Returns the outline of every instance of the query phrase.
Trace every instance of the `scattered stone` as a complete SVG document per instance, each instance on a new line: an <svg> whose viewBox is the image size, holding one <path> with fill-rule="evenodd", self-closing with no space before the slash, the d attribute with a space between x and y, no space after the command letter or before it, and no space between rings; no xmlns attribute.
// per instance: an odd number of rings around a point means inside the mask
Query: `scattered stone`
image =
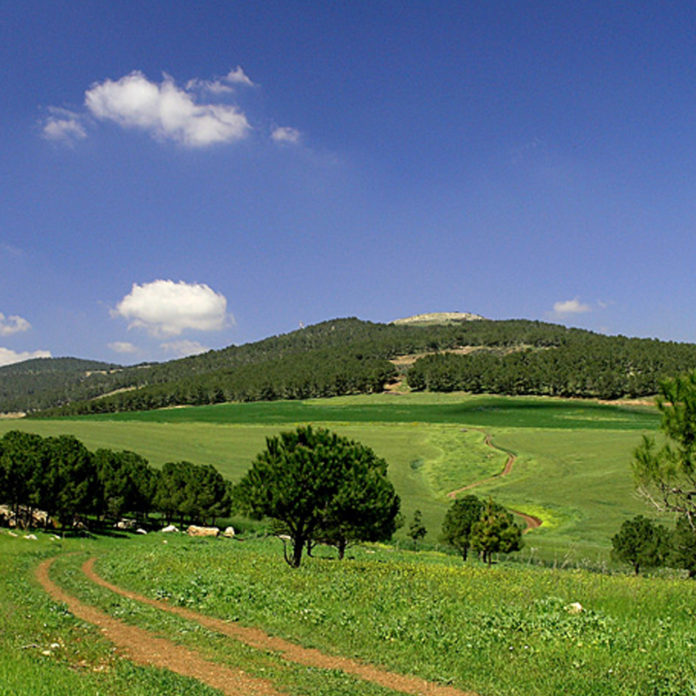
<svg viewBox="0 0 696 696"><path fill-rule="evenodd" d="M114 528L121 530L133 530L137 528L137 523L135 520L123 518L114 524Z"/></svg>
<svg viewBox="0 0 696 696"><path fill-rule="evenodd" d="M180 531L179 530L175 525L171 524L161 529L160 531L164 533L177 533Z"/></svg>
<svg viewBox="0 0 696 696"><path fill-rule="evenodd" d="M190 536L205 537L215 537L219 536L220 532L219 528L215 527L203 527L194 525L190 525L187 529L186 533Z"/></svg>
<svg viewBox="0 0 696 696"><path fill-rule="evenodd" d="M142 528L138 528L136 531L137 534L147 535L148 533L147 531Z"/></svg>
<svg viewBox="0 0 696 696"><path fill-rule="evenodd" d="M235 537L235 531L234 527L230 526L227 526L222 535L228 538L232 538Z"/></svg>
<svg viewBox="0 0 696 696"><path fill-rule="evenodd" d="M11 531L8 531L8 535L12 537L16 537L19 536L15 533Z"/></svg>
<svg viewBox="0 0 696 696"><path fill-rule="evenodd" d="M570 614L576 615L582 613L584 609L580 602L574 602L569 604L565 607L566 611Z"/></svg>
<svg viewBox="0 0 696 696"><path fill-rule="evenodd" d="M37 540L37 536L34 534L28 534L23 537L26 539L33 540Z"/></svg>

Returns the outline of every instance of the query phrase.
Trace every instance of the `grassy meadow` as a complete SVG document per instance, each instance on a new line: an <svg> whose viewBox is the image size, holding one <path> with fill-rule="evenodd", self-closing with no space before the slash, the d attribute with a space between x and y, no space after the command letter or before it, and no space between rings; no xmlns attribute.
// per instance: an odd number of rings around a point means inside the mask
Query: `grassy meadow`
<svg viewBox="0 0 696 696"><path fill-rule="evenodd" d="M491 495L504 504L542 519L542 527L526 535L526 548L520 553L559 563L567 561L601 564L609 562L609 540L625 518L650 511L634 494L629 466L631 456L643 433L656 431L660 417L652 407L611 405L585 401L519 397L465 396L458 394L389 394L294 402L227 404L54 420L0 420L0 435L14 427L47 435L73 433L91 449L101 447L136 450L157 467L169 461L186 459L198 464L213 464L232 481L238 480L265 443L265 437L309 421L367 444L389 462L389 474L400 495L407 522L415 509L420 509L429 532L424 541L436 544L444 514L450 501L446 493L500 473L510 452L517 456L512 474L475 488L476 494ZM495 449L485 445L485 435L490 433Z"/></svg>
<svg viewBox="0 0 696 696"><path fill-rule="evenodd" d="M155 533L142 537L55 540L40 533L38 542L12 537L0 530L0 555L5 563L0 578L0 612L11 629L0 632L0 694L10 696L138 696L148 694L211 696L217 691L164 670L136 666L118 656L96 628L80 620L48 597L34 579L33 570L42 558L59 554L50 577L73 596L115 617L199 652L203 657L267 679L288 696L394 696L397 692L339 672L300 666L268 651L251 648L192 622L125 598L90 582L79 568L88 557L97 555L96 572L117 585L212 616L255 627L329 654L343 655L488 696L552 696L696 695L696 669L694 665L696 584L682 579L599 574L580 570L563 571L503 562L490 569L474 560L463 564L455 557L433 552L412 553L378 545L357 549L343 562L321 557L307 559L297 571L282 563L278 539L192 539ZM583 611L574 615L569 605L580 601Z"/></svg>

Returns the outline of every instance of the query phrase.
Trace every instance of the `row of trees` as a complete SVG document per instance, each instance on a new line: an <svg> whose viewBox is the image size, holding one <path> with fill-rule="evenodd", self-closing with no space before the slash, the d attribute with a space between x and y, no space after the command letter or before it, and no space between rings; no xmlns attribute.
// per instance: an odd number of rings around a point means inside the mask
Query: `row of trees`
<svg viewBox="0 0 696 696"><path fill-rule="evenodd" d="M291 356L201 375L189 375L175 381L145 386L135 390L121 392L101 398L71 403L57 409L49 409L37 415L46 417L58 414L70 415L156 409L176 405L200 405L234 401L267 401L281 399L325 398L349 394L380 392L389 381L396 377L396 369L387 359L365 357L337 350L331 351L315 351L297 356Z"/></svg>
<svg viewBox="0 0 696 696"><path fill-rule="evenodd" d="M416 361L408 373L408 383L413 390L448 391L462 391L516 395L541 395L613 399L621 397L638 397L657 393L660 381L668 375L676 374L695 367L696 354L691 346L617 337L606 337L589 334L575 337L559 346L546 348L535 347L513 352L480 350L467 355L444 353L426 356Z"/></svg>
<svg viewBox="0 0 696 696"><path fill-rule="evenodd" d="M523 320L453 322L445 325L406 325L378 324L352 318L332 320L265 340L159 364L124 367L66 359L40 359L0 368L0 411L35 411L79 402L64 413L107 412L146 409L178 404L200 404L234 400L288 399L379 391L396 373L389 360L397 356L449 351L465 346L486 348L483 353L466 356L446 354L415 363L408 376L412 388L442 391L458 389L496 393L615 397L656 393L657 379L696 368L696 345L616 336L610 337L548 323ZM93 398L117 390L122 392L97 400Z"/></svg>
<svg viewBox="0 0 696 696"><path fill-rule="evenodd" d="M44 438L32 433L11 430L0 439L0 502L8 505L20 523L31 523L33 510L43 510L64 528L73 525L77 519L95 516L101 520L116 520L128 513L143 521L152 512L162 513L168 521L214 522L216 517L229 515L231 502L230 486L214 467L186 462L166 463L160 471L152 468L144 458L134 452L99 449L92 454L75 436L66 435Z"/></svg>

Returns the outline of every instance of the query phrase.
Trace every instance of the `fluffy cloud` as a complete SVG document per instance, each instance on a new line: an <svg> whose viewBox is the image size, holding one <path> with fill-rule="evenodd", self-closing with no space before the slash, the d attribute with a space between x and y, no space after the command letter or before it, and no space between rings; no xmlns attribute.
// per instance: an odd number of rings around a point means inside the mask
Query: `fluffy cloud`
<svg viewBox="0 0 696 696"><path fill-rule="evenodd" d="M192 94L178 87L169 75L160 83L151 82L138 70L115 81L109 79L93 85L85 94L85 104L93 116L99 119L113 121L124 127L141 128L157 138L172 140L190 147L202 147L239 140L245 137L250 129L246 116L234 106L223 104L197 104Z"/></svg>
<svg viewBox="0 0 696 696"><path fill-rule="evenodd" d="M32 352L16 352L0 346L0 366L8 365L34 358L48 358L52 357L50 351L40 350Z"/></svg>
<svg viewBox="0 0 696 696"><path fill-rule="evenodd" d="M277 127L271 132L271 137L274 142L295 144L299 142L301 135L297 129L290 127Z"/></svg>
<svg viewBox="0 0 696 696"><path fill-rule="evenodd" d="M577 297L571 300L561 301L555 303L553 309L553 313L558 316L563 316L584 313L591 311L591 307L589 305L581 303Z"/></svg>
<svg viewBox="0 0 696 696"><path fill-rule="evenodd" d="M119 341L109 343L108 346L111 350L118 353L127 354L133 354L138 352L139 350L135 345L129 342Z"/></svg>
<svg viewBox="0 0 696 696"><path fill-rule="evenodd" d="M205 331L221 330L234 321L232 316L227 314L227 301L223 294L217 293L205 284L191 284L181 281L177 283L171 280L156 280L142 285L133 284L131 292L123 298L112 312L112 316L120 316L130 321L129 328L136 327L143 328L154 336L162 337L179 335L186 329Z"/></svg>
<svg viewBox="0 0 696 696"><path fill-rule="evenodd" d="M42 127L42 136L48 140L62 142L68 144L72 143L76 140L84 139L87 135L80 115L65 109L53 108L49 109L50 114L45 120Z"/></svg>
<svg viewBox="0 0 696 696"><path fill-rule="evenodd" d="M6 336L26 331L30 329L31 327L30 323L25 319L17 315L13 315L6 317L4 314L0 313L0 336Z"/></svg>
<svg viewBox="0 0 696 696"><path fill-rule="evenodd" d="M186 85L186 90L195 90L193 89L204 90L216 94L228 94L234 92L232 85L251 87L257 86L244 72L240 65L234 69L229 71L227 75L222 78L213 80L203 80L196 78L189 80Z"/></svg>
<svg viewBox="0 0 696 696"><path fill-rule="evenodd" d="M184 357L192 355L196 355L209 351L209 348L196 341L186 340L182 340L178 341L168 342L161 344L161 348L168 353L173 354L177 357Z"/></svg>

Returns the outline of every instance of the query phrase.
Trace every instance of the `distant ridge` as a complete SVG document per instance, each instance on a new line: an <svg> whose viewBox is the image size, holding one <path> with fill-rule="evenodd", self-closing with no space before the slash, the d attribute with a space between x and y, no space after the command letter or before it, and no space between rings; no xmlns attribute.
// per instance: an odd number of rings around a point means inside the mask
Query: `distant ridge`
<svg viewBox="0 0 696 696"><path fill-rule="evenodd" d="M396 325L413 324L448 324L454 322L481 320L486 318L477 314L462 312L436 312L434 313L426 313L398 319L392 321L391 323Z"/></svg>

